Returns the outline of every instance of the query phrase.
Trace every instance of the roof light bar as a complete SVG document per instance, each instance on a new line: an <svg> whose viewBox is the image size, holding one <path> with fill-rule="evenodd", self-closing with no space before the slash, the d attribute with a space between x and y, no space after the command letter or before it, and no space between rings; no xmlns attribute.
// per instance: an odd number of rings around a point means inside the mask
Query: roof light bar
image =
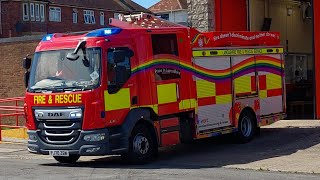
<svg viewBox="0 0 320 180"><path fill-rule="evenodd" d="M118 34L123 30L119 28L102 28L104 29L100 29L89 32L86 36L87 37L103 37L112 35L117 34Z"/></svg>

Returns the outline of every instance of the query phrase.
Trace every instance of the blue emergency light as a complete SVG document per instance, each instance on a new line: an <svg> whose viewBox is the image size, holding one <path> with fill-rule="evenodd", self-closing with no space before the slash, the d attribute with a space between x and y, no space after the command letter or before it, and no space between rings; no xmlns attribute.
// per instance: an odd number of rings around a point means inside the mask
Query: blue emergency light
<svg viewBox="0 0 320 180"><path fill-rule="evenodd" d="M101 29L95 30L90 32L85 36L88 37L103 37L111 35L118 34L123 30L119 28L103 28Z"/></svg>
<svg viewBox="0 0 320 180"><path fill-rule="evenodd" d="M49 34L45 36L44 36L41 41L48 41L52 40L54 34Z"/></svg>

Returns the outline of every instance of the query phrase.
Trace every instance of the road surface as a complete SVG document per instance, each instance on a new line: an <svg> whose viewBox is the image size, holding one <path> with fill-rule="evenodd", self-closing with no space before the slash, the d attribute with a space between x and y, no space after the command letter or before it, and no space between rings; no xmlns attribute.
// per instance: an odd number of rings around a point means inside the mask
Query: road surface
<svg viewBox="0 0 320 180"><path fill-rule="evenodd" d="M250 143L246 144L240 144L234 143L230 137L215 138L207 140L202 140L189 145L181 145L173 147L161 149L158 160L150 164L146 165L133 166L121 161L119 157L115 156L109 157L81 157L80 162L74 165L58 164L51 156L34 155L27 152L24 145L0 144L0 179L52 179L56 180L65 179L161 179L182 179L186 180L197 179L235 179L239 180L258 179L320 179L320 122L293 122L285 121L263 129L260 136Z"/></svg>

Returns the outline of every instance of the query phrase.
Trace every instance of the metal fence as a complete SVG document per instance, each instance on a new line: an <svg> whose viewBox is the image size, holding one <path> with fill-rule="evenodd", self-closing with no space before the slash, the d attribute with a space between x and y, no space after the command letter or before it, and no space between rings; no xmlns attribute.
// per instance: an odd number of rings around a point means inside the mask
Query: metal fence
<svg viewBox="0 0 320 180"><path fill-rule="evenodd" d="M24 107L23 106L24 98L22 97L16 97L14 98L10 98L0 99L0 141L2 141L2 129L15 129L26 128L25 125ZM24 124L18 122L21 120L22 117L24 121ZM15 120L12 120L12 116L13 118ZM6 120L6 122L3 121Z"/></svg>

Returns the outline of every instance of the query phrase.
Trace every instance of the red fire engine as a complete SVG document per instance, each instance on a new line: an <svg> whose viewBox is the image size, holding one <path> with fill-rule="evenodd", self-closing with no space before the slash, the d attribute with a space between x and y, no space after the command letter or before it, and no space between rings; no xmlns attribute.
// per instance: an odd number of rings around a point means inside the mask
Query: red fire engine
<svg viewBox="0 0 320 180"><path fill-rule="evenodd" d="M279 46L280 42L279 33L267 32L208 32L202 33L194 29L171 23L147 14L129 16L123 16L120 20L110 19L110 23L115 28L105 28L92 31L85 34L51 34L44 37L36 49L32 62L30 58L25 58L24 63L27 90L25 100L25 108L28 131L28 150L32 153L51 155L59 162L70 163L75 162L82 156L118 154L133 162L146 162L153 158L159 147L168 146L203 138L229 133L234 133L240 142L249 142L261 126L274 122L285 117L285 101L283 48Z"/></svg>

